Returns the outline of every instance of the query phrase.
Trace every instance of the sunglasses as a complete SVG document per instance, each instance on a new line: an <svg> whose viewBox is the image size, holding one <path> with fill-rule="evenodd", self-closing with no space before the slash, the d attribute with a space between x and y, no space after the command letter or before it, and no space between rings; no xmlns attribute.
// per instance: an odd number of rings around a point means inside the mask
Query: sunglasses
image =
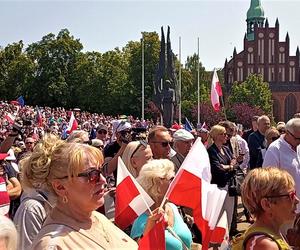
<svg viewBox="0 0 300 250"><path fill-rule="evenodd" d="M103 177L104 175L102 171L102 169L93 169L86 172L80 173L76 176L79 177L83 177L87 178L88 182L88 183L95 184L99 182L102 174ZM63 176L65 177L57 178L58 179L64 179L69 177L67 176Z"/></svg>
<svg viewBox="0 0 300 250"><path fill-rule="evenodd" d="M107 131L103 130L99 130L98 133L99 134L107 134Z"/></svg>
<svg viewBox="0 0 300 250"><path fill-rule="evenodd" d="M25 144L34 144L34 142L25 142Z"/></svg>
<svg viewBox="0 0 300 250"><path fill-rule="evenodd" d="M295 190L288 193L289 194L285 194L270 196L265 196L265 198L278 198L285 197L289 197L291 201L294 201L297 197L296 191Z"/></svg>
<svg viewBox="0 0 300 250"><path fill-rule="evenodd" d="M152 143L156 143L161 144L162 147L168 147L169 145L172 146L173 145L173 141L166 141L162 142L156 141L152 141Z"/></svg>
<svg viewBox="0 0 300 250"><path fill-rule="evenodd" d="M142 140L138 142L140 143L139 144L133 152L130 158L132 158L137 151L138 151L141 146L144 146L146 149L148 144L147 141L143 140Z"/></svg>
<svg viewBox="0 0 300 250"><path fill-rule="evenodd" d="M299 140L300 140L300 138L295 136L295 135L288 130L286 132L290 134L290 136L291 134L293 138L294 136L294 139Z"/></svg>

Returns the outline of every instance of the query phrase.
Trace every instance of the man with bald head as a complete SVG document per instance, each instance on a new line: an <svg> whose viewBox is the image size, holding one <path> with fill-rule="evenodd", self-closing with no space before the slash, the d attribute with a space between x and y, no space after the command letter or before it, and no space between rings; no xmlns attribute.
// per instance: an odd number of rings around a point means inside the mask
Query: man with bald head
<svg viewBox="0 0 300 250"><path fill-rule="evenodd" d="M263 164L264 167L271 166L282 168L289 172L293 177L295 181L296 185L296 193L300 195L300 168L299 157L300 149L297 150L297 146L300 145L300 118L293 118L288 121L285 125L286 133L281 135L280 138L271 143L266 153ZM297 206L300 212L300 205Z"/></svg>
<svg viewBox="0 0 300 250"><path fill-rule="evenodd" d="M263 152L264 152L266 148L265 133L270 126L270 120L268 116L264 115L263 115L258 118L257 124L258 126L258 130L250 134L248 139L248 143L250 158L249 164L251 169L262 167L263 161Z"/></svg>

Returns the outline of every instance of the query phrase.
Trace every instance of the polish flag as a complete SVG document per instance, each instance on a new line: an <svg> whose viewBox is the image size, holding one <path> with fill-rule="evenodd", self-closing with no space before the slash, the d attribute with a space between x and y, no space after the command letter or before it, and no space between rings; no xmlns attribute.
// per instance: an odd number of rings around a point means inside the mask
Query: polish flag
<svg viewBox="0 0 300 250"><path fill-rule="evenodd" d="M9 196L7 191L5 179L1 176L0 177L0 215L8 215L10 205L10 201ZM0 160L3 160L10 155L6 154L8 153L0 153Z"/></svg>
<svg viewBox="0 0 300 250"><path fill-rule="evenodd" d="M138 183L132 175L130 174L121 158L118 158L117 179L116 193L115 208L115 222L119 228L123 230L133 223L135 219L149 209L154 203L154 202L151 198Z"/></svg>
<svg viewBox="0 0 300 250"><path fill-rule="evenodd" d="M72 113L71 111L71 115L68 127L66 130L67 133L70 134L71 134L72 131L77 129L78 125L77 119L76 121L73 111Z"/></svg>
<svg viewBox="0 0 300 250"><path fill-rule="evenodd" d="M139 240L138 245L139 245L138 250L154 250L152 249L159 250L164 250L166 249L165 232L165 221L163 220L155 224L155 226L145 235Z"/></svg>
<svg viewBox="0 0 300 250"><path fill-rule="evenodd" d="M167 199L177 205L188 207L193 209L193 216L195 222L202 234L202 249L204 250L208 249L209 243L212 242L222 243L227 229L221 226L217 226L220 216L221 211L227 192L223 190L218 189L217 185L213 184L210 184L211 178L210 163L208 154L204 146L201 141L201 138L198 138L192 147L189 153L185 159L169 188L166 194Z"/></svg>
<svg viewBox="0 0 300 250"><path fill-rule="evenodd" d="M15 116L11 115L13 114L7 113L7 115L5 115L5 119L11 124L13 124L15 120Z"/></svg>
<svg viewBox="0 0 300 250"><path fill-rule="evenodd" d="M219 112L220 110L220 101L219 99L222 95L222 90L221 86L217 73L216 69L214 69L214 71L211 86L211 102L213 107L216 112Z"/></svg>

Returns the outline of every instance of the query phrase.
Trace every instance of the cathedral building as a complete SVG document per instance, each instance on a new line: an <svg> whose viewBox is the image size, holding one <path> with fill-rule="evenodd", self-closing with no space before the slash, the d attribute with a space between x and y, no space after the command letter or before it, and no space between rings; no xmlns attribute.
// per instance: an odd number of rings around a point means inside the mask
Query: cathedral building
<svg viewBox="0 0 300 250"><path fill-rule="evenodd" d="M275 27L270 27L268 20L264 16L264 11L259 0L251 0L250 8L247 13L247 31L244 38L244 50L238 53L234 47L233 55L230 61L225 60L224 73L224 81L227 92L231 90L232 85L235 81L242 82L251 74L261 74L265 82L268 82L272 93L273 105L273 114L276 122L289 120L295 113L300 111L300 85L299 48L297 47L295 56L290 55L290 42L288 32L284 41L279 41L279 22L277 18Z"/></svg>

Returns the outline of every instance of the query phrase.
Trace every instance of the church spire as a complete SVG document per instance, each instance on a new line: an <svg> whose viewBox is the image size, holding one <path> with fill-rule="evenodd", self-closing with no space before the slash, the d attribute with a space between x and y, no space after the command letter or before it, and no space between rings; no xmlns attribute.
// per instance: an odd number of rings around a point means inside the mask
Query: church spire
<svg viewBox="0 0 300 250"><path fill-rule="evenodd" d="M246 18L247 26L247 38L249 41L254 40L254 27L255 23L258 27L263 27L265 17L264 16L264 11L261 5L261 4L260 0L251 0L251 2L249 10L247 12L247 20Z"/></svg>

